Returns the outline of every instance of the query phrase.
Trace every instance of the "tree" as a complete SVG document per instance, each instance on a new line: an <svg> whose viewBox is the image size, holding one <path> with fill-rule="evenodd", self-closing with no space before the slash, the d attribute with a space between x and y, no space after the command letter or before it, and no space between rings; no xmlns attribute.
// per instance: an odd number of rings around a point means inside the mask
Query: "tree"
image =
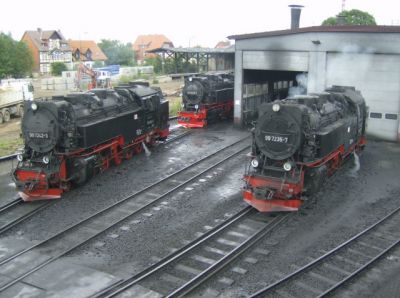
<svg viewBox="0 0 400 298"><path fill-rule="evenodd" d="M135 58L133 49L131 43L124 44L117 40L112 40L102 39L98 45L108 58L106 62L107 65L120 64L118 65L133 66L135 63Z"/></svg>
<svg viewBox="0 0 400 298"><path fill-rule="evenodd" d="M157 55L158 56L152 57L147 57L143 60L145 61L144 65L146 65L153 66L154 72L154 73L158 74L162 72L162 61L161 57Z"/></svg>
<svg viewBox="0 0 400 298"><path fill-rule="evenodd" d="M63 73L62 72L67 70L67 66L62 62L55 62L51 63L51 74L55 76L59 76Z"/></svg>
<svg viewBox="0 0 400 298"><path fill-rule="evenodd" d="M20 78L25 76L31 74L33 66L33 60L32 55L26 44L22 41L18 42L12 39L12 37L3 33L0 33L0 79L10 76L16 78Z"/></svg>
<svg viewBox="0 0 400 298"><path fill-rule="evenodd" d="M348 11L343 11L340 13L335 17L331 17L323 21L322 26L329 26L338 25L338 17L342 17L344 20L344 25L376 25L376 22L374 17L368 13L366 12L355 9Z"/></svg>

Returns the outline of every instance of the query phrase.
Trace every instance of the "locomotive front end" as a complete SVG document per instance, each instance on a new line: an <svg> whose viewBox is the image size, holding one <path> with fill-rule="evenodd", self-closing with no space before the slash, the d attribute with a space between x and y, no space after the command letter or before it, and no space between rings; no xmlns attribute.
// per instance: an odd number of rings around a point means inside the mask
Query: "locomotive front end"
<svg viewBox="0 0 400 298"><path fill-rule="evenodd" d="M301 203L300 198L303 186L304 176L301 165L297 163L295 158L299 151L303 139L301 127L302 115L302 110L295 106L288 104L283 104L279 102L270 103L263 105L260 109L260 116L253 132L253 137L252 154L248 169L245 175L244 179L246 183L244 191L244 200L251 205L260 211L264 212L271 211L297 211Z"/></svg>
<svg viewBox="0 0 400 298"><path fill-rule="evenodd" d="M233 75L228 73L218 73L216 74L206 74L190 77L185 80L185 85L182 92L182 110L178 114L178 123L183 126L189 128L199 128L207 126L208 123L221 118L226 118L233 113Z"/></svg>
<svg viewBox="0 0 400 298"><path fill-rule="evenodd" d="M58 108L54 103L45 101L31 101L24 104L24 114L21 126L25 143L25 147L17 156L18 164L12 175L20 196L26 201L59 198L63 190L58 187L54 187L62 177L64 162L57 157L54 149L58 143L60 138L60 125L58 117Z"/></svg>
<svg viewBox="0 0 400 298"><path fill-rule="evenodd" d="M189 128L201 128L207 125L207 112L204 106L203 101L204 96L205 92L204 88L201 82L195 78L189 78L185 81L185 85L182 92L182 110L178 114L178 123L183 126Z"/></svg>

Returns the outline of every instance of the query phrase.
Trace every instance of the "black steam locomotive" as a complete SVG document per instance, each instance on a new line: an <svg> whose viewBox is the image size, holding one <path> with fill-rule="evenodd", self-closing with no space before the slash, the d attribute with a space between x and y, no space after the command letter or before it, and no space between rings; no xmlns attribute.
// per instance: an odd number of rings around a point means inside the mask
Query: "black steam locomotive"
<svg viewBox="0 0 400 298"><path fill-rule="evenodd" d="M185 78L185 84L183 89L182 104L182 110L178 114L178 123L185 127L202 127L206 126L208 122L224 117L230 117L233 113L234 81L234 77L232 73L211 73L209 74L202 74Z"/></svg>
<svg viewBox="0 0 400 298"><path fill-rule="evenodd" d="M58 198L73 185L79 185L90 179L94 175L107 169L111 163L118 164L124 159L129 159L134 154L141 152L144 144L152 144L157 140L166 138L169 134L168 117L169 110L168 101L164 100L161 90L133 83L129 85L117 87L113 89L94 89L89 92L54 97L49 100L35 100L24 104L24 116L22 120L22 132L25 143L24 151L17 155L18 165L12 174L20 195L25 201Z"/></svg>
<svg viewBox="0 0 400 298"><path fill-rule="evenodd" d="M244 178L246 184L243 195L246 202L263 212L272 211L297 211L302 203L302 193L313 194L319 190L325 178L339 168L343 160L352 153L361 150L366 143L365 134L365 126L367 114L367 110L364 99L354 87L333 86L324 93L305 96L298 96L261 105L259 111L259 117L253 132L252 155L250 164Z"/></svg>

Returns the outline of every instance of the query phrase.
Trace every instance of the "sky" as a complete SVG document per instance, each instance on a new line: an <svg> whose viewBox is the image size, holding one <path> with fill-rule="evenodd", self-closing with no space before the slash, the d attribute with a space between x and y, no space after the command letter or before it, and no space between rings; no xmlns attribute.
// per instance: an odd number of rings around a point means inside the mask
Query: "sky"
<svg viewBox="0 0 400 298"><path fill-rule="evenodd" d="M39 27L43 30L60 30L66 39L89 40L114 39L125 43L129 42L133 43L138 35L145 34L164 34L173 42L176 47L181 46L185 47L194 46L214 47L218 41L227 40L227 36L231 35L287 29L290 27L290 17L289 4L299 4L305 6L301 14L300 27L319 26L325 18L337 15L342 9L342 0L200 0L143 0L139 1L129 0L98 1L80 0L57 1L51 0L13 0L3 2L0 11L0 31L11 34L14 39L20 40L25 30L35 30ZM400 17L395 0L345 0L345 10L357 9L365 11L373 15L379 25L400 25Z"/></svg>

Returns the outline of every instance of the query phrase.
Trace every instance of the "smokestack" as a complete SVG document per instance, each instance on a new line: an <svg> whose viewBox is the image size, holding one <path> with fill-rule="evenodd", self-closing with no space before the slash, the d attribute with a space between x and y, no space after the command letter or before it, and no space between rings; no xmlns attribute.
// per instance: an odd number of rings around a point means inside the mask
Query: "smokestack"
<svg viewBox="0 0 400 298"><path fill-rule="evenodd" d="M42 38L42 29L38 27L37 30L37 31L39 34L40 41Z"/></svg>
<svg viewBox="0 0 400 298"><path fill-rule="evenodd" d="M299 28L300 19L301 9L305 6L299 5L289 5L289 6L291 9L291 30Z"/></svg>
<svg viewBox="0 0 400 298"><path fill-rule="evenodd" d="M336 18L337 22L337 25L342 25L340 26L346 25L346 17L344 15L340 14L339 15L338 14Z"/></svg>

